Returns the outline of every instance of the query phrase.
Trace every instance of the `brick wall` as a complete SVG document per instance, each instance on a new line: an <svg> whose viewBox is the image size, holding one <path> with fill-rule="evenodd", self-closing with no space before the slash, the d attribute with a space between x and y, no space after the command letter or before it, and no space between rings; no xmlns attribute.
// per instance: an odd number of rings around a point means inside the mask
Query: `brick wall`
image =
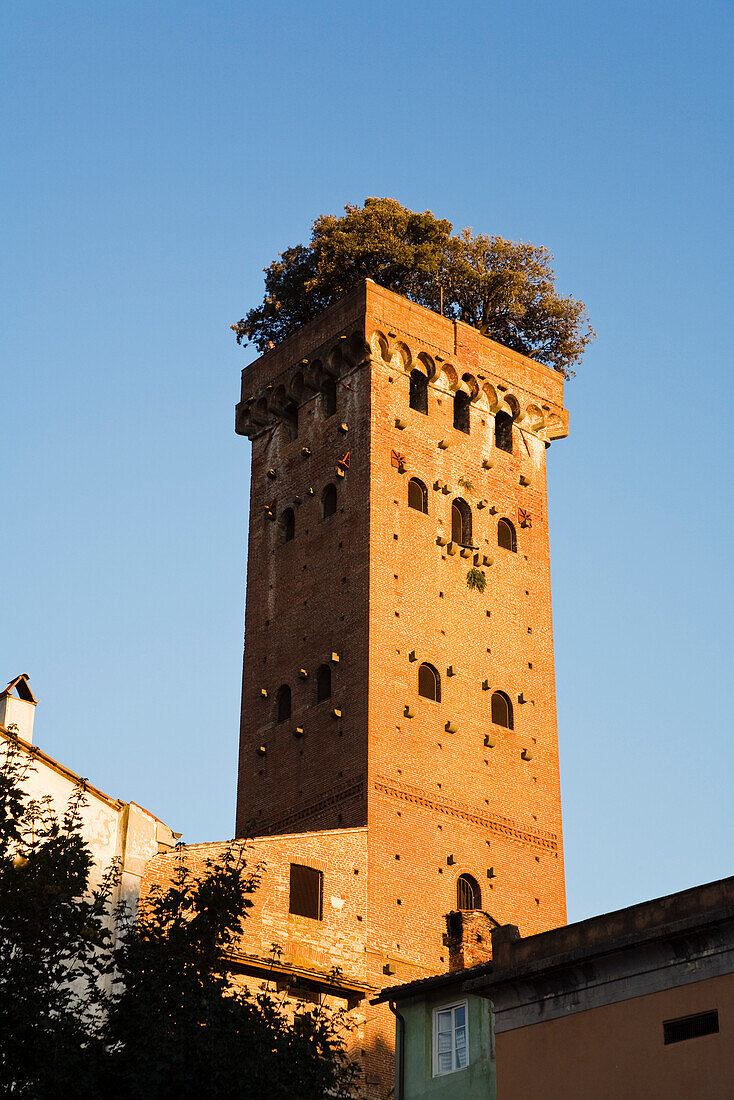
<svg viewBox="0 0 734 1100"><path fill-rule="evenodd" d="M515 923L525 936L566 923L554 679L545 459L549 442L568 433L560 374L368 282L244 371L236 430L252 438L253 454L237 825L238 836L366 828L362 933L366 974L380 985L448 969L443 917L457 905L457 878L470 873L480 885L482 908L500 923ZM367 1014L365 1043L383 1078L390 1063L394 1022L384 1007ZM467 557L450 546L452 500L459 495L472 510L474 548ZM427 416L409 408L410 370L422 370L430 379ZM418 665L429 661L441 674L441 702L417 695ZM492 725L490 699L495 688L507 693L514 707L514 729ZM513 416L511 455L494 446L494 415L501 410ZM407 485L413 475L428 487L428 514L407 508ZM453 410L456 390L469 394L470 433L453 428ZM281 683L293 689L293 718L277 723L274 698ZM332 668L332 697L316 703L316 671L325 661ZM497 546L497 524L503 516L512 521L517 537L516 553ZM337 513L321 518L321 492L328 483L337 485ZM487 582L484 593L466 587L475 552ZM323 391L331 378L337 381L337 411L330 417ZM295 537L284 541L283 509L295 510ZM291 440L287 422L298 404L298 437ZM396 972L384 978L385 958ZM285 851L297 841L284 836Z"/></svg>
<svg viewBox="0 0 734 1100"><path fill-rule="evenodd" d="M345 829L261 838L246 842L246 862L262 876L230 964L230 972L235 984L241 983L255 991L263 986L284 993L293 1007L302 998L310 999L318 981L321 989L328 988L328 974L339 967L346 997L333 990L319 995L331 1007L349 1007L354 1030L349 1039L349 1051L362 1065L366 1095L371 1098L385 1097L392 1085L393 1018L386 1006L372 1007L367 1002L386 984L430 976L434 969L413 964L376 944L367 923L368 862L366 829ZM215 843L189 846L154 858L147 866L143 882L143 900L152 883L164 885L172 880L177 860L183 860L196 876L204 873L206 861L220 857L228 845ZM289 913L290 863L301 863L323 872L323 919L319 921ZM269 964L276 961L280 974L268 976Z"/></svg>

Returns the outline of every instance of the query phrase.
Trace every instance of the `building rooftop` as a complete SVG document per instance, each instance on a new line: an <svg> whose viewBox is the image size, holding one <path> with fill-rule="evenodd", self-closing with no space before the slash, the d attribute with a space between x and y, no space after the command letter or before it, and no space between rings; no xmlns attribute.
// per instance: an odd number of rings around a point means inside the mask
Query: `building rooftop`
<svg viewBox="0 0 734 1100"><path fill-rule="evenodd" d="M410 998L447 986L459 987L464 992L482 993L505 982L536 978L548 972L672 937L683 936L693 931L734 919L734 876L732 876L524 938L513 925L500 926L492 932L493 960L467 969L383 989L373 1003Z"/></svg>

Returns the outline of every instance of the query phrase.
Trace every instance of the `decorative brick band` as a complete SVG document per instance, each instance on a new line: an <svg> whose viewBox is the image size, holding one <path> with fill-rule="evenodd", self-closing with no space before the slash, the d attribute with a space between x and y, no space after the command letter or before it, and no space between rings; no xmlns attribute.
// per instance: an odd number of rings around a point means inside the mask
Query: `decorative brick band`
<svg viewBox="0 0 734 1100"><path fill-rule="evenodd" d="M395 798L428 808L459 819L487 828L508 838L523 843L529 843L548 850L556 851L558 847L556 834L521 827L511 819L498 815L481 815L462 805L448 800L440 801L419 788L395 783L378 777L374 784L374 789Z"/></svg>
<svg viewBox="0 0 734 1100"><path fill-rule="evenodd" d="M363 801L365 797L365 783L363 778L345 788L333 788L317 801L295 812L263 826L257 822L258 835L265 835L287 833L291 827L303 821L308 818L316 816L328 809L349 802Z"/></svg>

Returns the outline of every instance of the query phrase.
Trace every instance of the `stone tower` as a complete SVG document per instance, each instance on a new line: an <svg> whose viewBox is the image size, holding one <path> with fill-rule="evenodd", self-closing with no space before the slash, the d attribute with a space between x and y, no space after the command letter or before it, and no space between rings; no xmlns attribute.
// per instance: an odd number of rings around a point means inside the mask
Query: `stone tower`
<svg viewBox="0 0 734 1100"><path fill-rule="evenodd" d="M253 441L237 835L268 836L365 827L367 890L363 932L372 945L403 960L402 978L448 969L444 915L455 908L480 908L527 935L566 923L553 658L545 454L551 440L568 434L559 373L367 281L315 320L244 369L235 429Z"/></svg>

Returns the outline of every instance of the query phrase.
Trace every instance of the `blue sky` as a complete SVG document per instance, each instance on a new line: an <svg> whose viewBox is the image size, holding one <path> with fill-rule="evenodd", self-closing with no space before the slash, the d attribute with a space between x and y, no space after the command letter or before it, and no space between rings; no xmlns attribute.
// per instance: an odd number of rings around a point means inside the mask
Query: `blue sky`
<svg viewBox="0 0 734 1100"><path fill-rule="evenodd" d="M250 445L232 432L240 369L248 360L227 327L262 297L262 269L279 250L307 238L313 217L382 194L479 230L545 245L554 252L559 289L586 300L599 336L567 390L573 433L549 452L554 609L569 915L574 920L731 873L734 742L731 700L732 390L732 5L704 0L694 3L337 3L29 3L3 4L0 24L5 82L2 260L4 414L0 445L4 487L0 675L28 672L39 700L37 743L114 795L141 802L192 841L227 838L233 829Z"/></svg>

